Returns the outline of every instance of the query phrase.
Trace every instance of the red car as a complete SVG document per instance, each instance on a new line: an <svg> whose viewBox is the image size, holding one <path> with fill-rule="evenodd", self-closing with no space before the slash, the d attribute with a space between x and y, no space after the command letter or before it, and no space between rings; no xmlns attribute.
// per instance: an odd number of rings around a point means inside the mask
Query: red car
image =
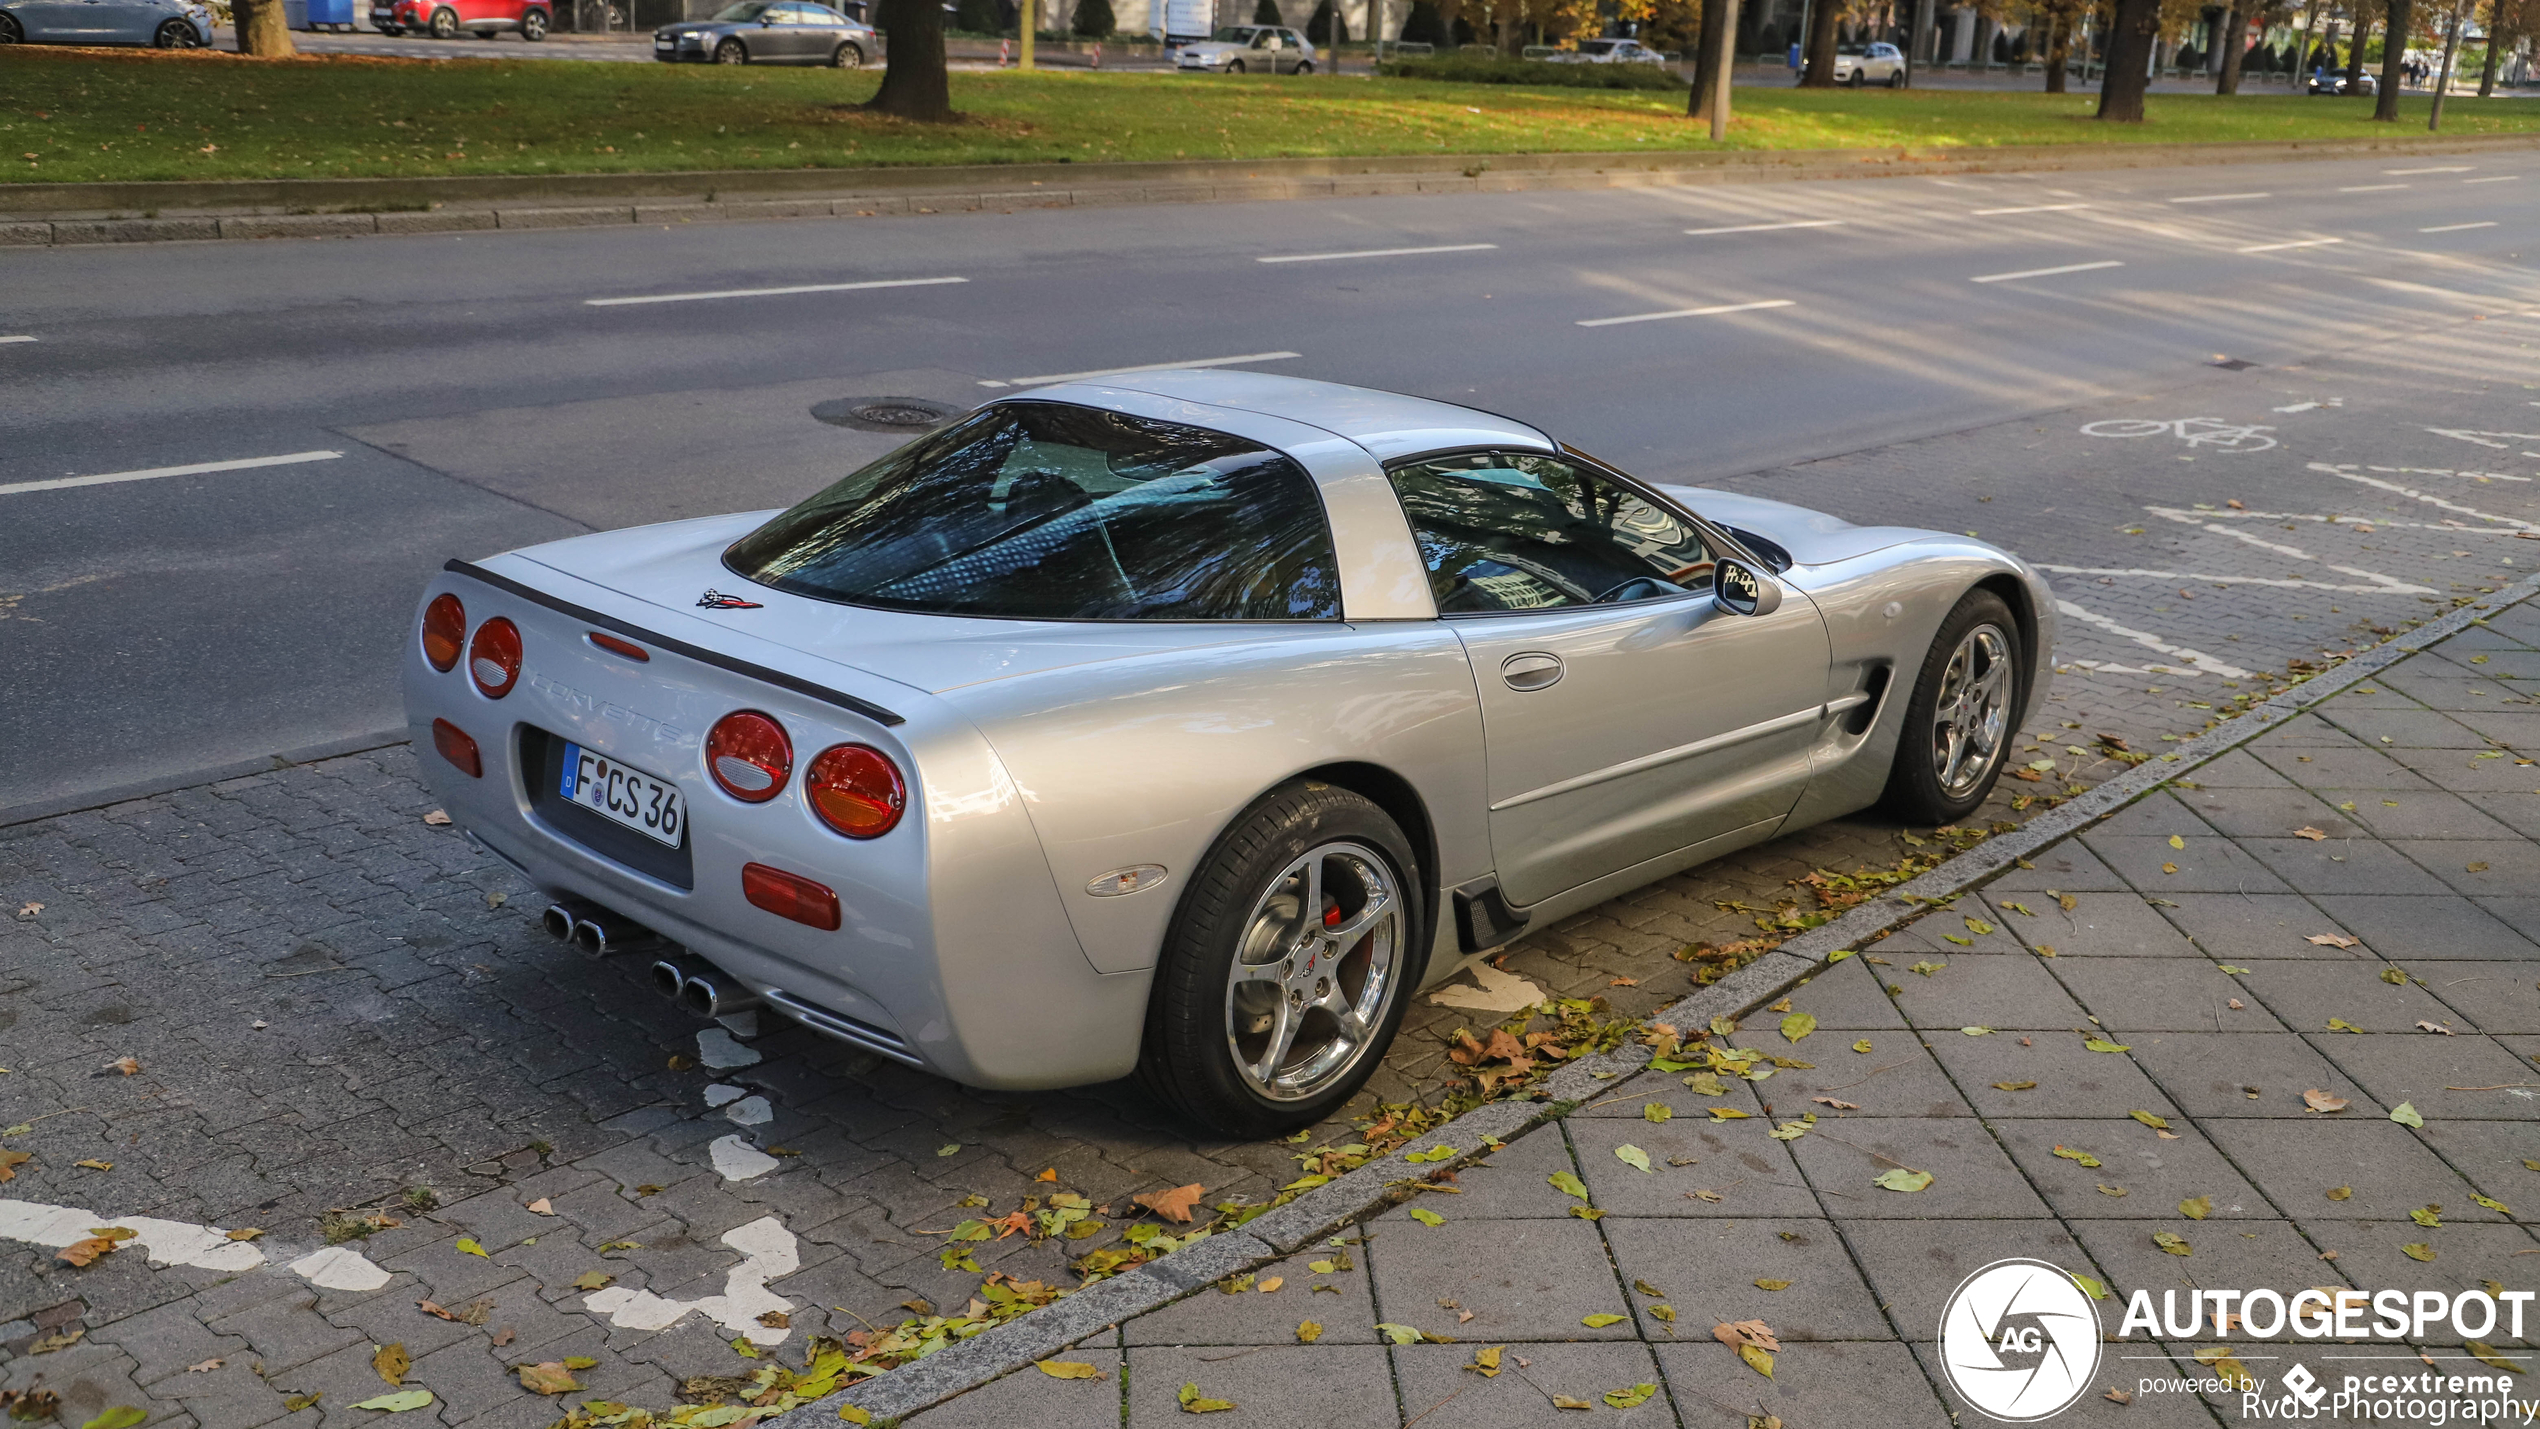
<svg viewBox="0 0 2540 1429"><path fill-rule="evenodd" d="M372 0L370 21L381 33L393 36L412 31L444 39L453 38L463 29L489 41L502 31L517 30L527 41L543 41L552 26L552 15L547 0Z"/></svg>

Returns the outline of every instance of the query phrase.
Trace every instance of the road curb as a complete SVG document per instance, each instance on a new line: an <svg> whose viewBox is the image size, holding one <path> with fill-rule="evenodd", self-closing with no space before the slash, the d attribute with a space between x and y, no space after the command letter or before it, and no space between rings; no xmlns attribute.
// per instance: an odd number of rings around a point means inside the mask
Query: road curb
<svg viewBox="0 0 2540 1429"><path fill-rule="evenodd" d="M404 727L354 735L209 767L193 769L95 791L0 806L0 829L29 823L295 766L410 743L412 738Z"/></svg>
<svg viewBox="0 0 2540 1429"><path fill-rule="evenodd" d="M2068 171L2526 150L2540 146L2540 135L2389 137L2204 144L2027 145L1989 148L1400 156L1152 163L1034 164L877 169L704 171L662 174L0 185L0 247L419 234L500 229L682 224L791 218L909 216L990 210L1783 182L1813 179Z"/></svg>
<svg viewBox="0 0 2540 1429"><path fill-rule="evenodd" d="M840 1406L855 1404L880 1421L915 1414L1222 1280L1294 1253L1307 1243L1394 1201L1394 1187L1475 1159L1485 1136L1504 1141L1569 1112L1613 1080L1643 1068L1651 1049L1636 1043L1576 1061L1555 1075L1537 1092L1546 1100L1493 1102L1466 1113L1395 1151L1225 1235L1168 1255L922 1359L765 1422L770 1429L814 1429L833 1424ZM1706 1027L1713 1017L1743 1018L1831 965L1836 954L1909 922L2300 714L2493 613L2540 594L2538 574L2456 608L2257 705L2180 746L1954 858L1893 892L1784 943L1757 961L1653 1014L1650 1020L1680 1027ZM1440 1146L1458 1153L1445 1163L1407 1159Z"/></svg>

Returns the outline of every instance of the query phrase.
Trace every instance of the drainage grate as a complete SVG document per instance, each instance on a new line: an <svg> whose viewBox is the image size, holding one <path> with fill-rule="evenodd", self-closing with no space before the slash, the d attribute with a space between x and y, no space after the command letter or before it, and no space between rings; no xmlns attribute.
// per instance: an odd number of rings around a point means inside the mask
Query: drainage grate
<svg viewBox="0 0 2540 1429"><path fill-rule="evenodd" d="M915 433L933 429L962 415L962 409L924 399L905 397L838 398L816 404L808 410L815 419L828 424L868 431Z"/></svg>

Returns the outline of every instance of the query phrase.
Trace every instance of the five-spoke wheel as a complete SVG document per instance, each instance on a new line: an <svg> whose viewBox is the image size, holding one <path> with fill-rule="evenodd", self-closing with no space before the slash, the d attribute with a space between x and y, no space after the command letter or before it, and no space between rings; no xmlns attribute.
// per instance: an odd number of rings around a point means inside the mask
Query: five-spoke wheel
<svg viewBox="0 0 2540 1429"><path fill-rule="evenodd" d="M1891 812L1913 823L1942 824L1962 819L1982 803L2003 770L2011 743L2012 727L2030 682L2019 626L2005 602L1990 590L1975 590L1961 599L1942 623L1916 678L1885 796Z"/></svg>
<svg viewBox="0 0 2540 1429"><path fill-rule="evenodd" d="M1427 899L1414 852L1397 822L1366 796L1317 781L1299 781L1266 794L1234 822L1183 887L1151 995L1140 1069L1151 1088L1194 1118L1241 1139L1291 1130L1329 1116L1366 1081L1394 1034L1423 963Z"/></svg>

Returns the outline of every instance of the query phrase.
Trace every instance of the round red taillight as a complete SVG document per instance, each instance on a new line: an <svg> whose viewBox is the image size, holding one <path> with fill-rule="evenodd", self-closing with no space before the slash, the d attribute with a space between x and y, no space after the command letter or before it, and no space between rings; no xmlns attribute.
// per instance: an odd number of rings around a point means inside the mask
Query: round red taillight
<svg viewBox="0 0 2540 1429"><path fill-rule="evenodd" d="M422 621L422 649L429 663L437 672L448 672L456 665L464 646L466 618L462 602L453 594L445 593L433 599L427 606Z"/></svg>
<svg viewBox="0 0 2540 1429"><path fill-rule="evenodd" d="M469 644L468 669L475 686L490 699L500 699L509 693L518 679L522 666L522 641L517 627L505 617L495 617L479 626Z"/></svg>
<svg viewBox="0 0 2540 1429"><path fill-rule="evenodd" d="M896 764L878 750L861 744L845 744L832 747L820 754L806 770L805 790L812 807L826 825L846 837L861 839L875 838L895 828L906 807L906 789Z"/></svg>
<svg viewBox="0 0 2540 1429"><path fill-rule="evenodd" d="M777 796L790 774L792 757L790 741L783 728L774 719L760 712L743 710L726 715L711 728L706 744L706 764L711 777L724 792L745 802L762 803Z"/></svg>

